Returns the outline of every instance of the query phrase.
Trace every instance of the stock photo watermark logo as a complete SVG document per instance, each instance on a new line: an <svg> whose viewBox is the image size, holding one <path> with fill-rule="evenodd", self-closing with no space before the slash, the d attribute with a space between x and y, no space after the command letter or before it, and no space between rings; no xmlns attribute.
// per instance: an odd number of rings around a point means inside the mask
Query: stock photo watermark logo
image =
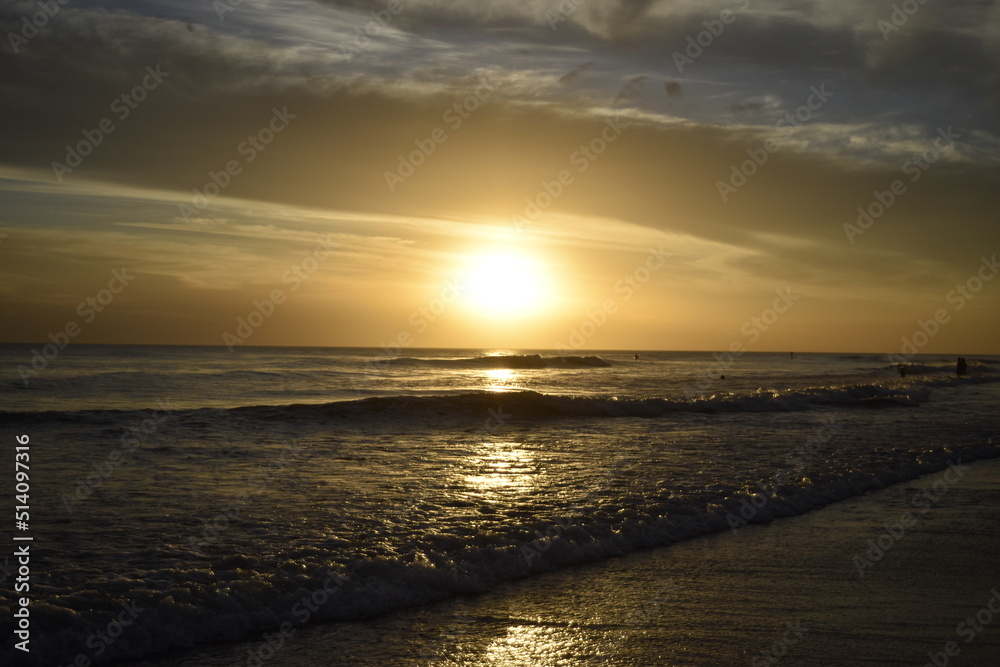
<svg viewBox="0 0 1000 667"><path fill-rule="evenodd" d="M111 117L103 117L93 129L85 129L80 132L84 138L74 145L65 145L66 152L62 162L52 161L51 167L58 182L62 183L65 175L70 174L83 163L84 159L92 154L96 148L102 144L107 136L113 133L117 128ZM161 71L159 64L145 67L146 75L133 88L117 97L111 103L109 109L121 123L125 121L138 106L147 99L149 94L161 84L171 73Z"/></svg>
<svg viewBox="0 0 1000 667"><path fill-rule="evenodd" d="M945 325L951 322L952 314L947 307L937 308L932 317L925 320L919 318L916 322L916 329L908 336L902 336L899 353L891 353L886 357L891 365L909 361L935 337ZM974 274L963 282L958 284L943 297L946 303L951 305L956 313L962 310L984 288L985 284L994 278L1000 271L995 252L991 257L982 256L980 265Z"/></svg>
<svg viewBox="0 0 1000 667"><path fill-rule="evenodd" d="M105 625L91 633L83 644L91 651L78 653L68 667L89 667L93 662L92 658L99 658L107 652L116 641L126 633L126 629L137 621L146 608L140 607L134 599L120 604L121 610L114 618Z"/></svg>
<svg viewBox="0 0 1000 667"><path fill-rule="evenodd" d="M422 334L448 310L450 306L460 300L469 291L469 286L462 276L447 279L439 291L438 295L425 304L413 310L407 320L409 328L401 328L388 344L382 341L378 358L365 360L364 370L373 375L381 375L385 365L390 363L405 349L414 345L416 336ZM358 391L358 383L366 382L366 373L352 375L351 382L353 389Z"/></svg>
<svg viewBox="0 0 1000 667"><path fill-rule="evenodd" d="M423 664L438 664L442 657L449 654L449 647L461 642L463 636L473 631L471 621L467 617L460 619L453 617L444 631L437 637L432 640L421 640L414 651L416 659L429 662ZM405 503L401 503L390 509L387 514L394 523L409 522L419 510L420 506L433 500L420 494ZM504 414L502 406L495 408L488 408L482 427L472 433L479 437L491 436L503 428L510 419L510 415Z"/></svg>
<svg viewBox="0 0 1000 667"><path fill-rule="evenodd" d="M21 19L21 30L16 33L12 31L6 33L9 43L14 53L19 54L21 46L25 45L40 32L43 28L47 26L50 20L60 13L63 6L69 4L70 0L35 0L39 10L29 16L24 14Z"/></svg>
<svg viewBox="0 0 1000 667"><path fill-rule="evenodd" d="M427 137L414 140L415 149L405 155L401 154L397 155L398 163L395 171L385 171L383 175L390 192L394 193L397 187L402 184L416 172L437 150L439 145L444 144L449 138L448 131L441 127L436 127ZM485 75L493 73L488 70L480 70L477 75L480 83L472 93L459 102L455 103L442 114L442 119L448 126L451 132L458 131L472 114L484 106L501 86L502 82L493 83L486 80Z"/></svg>
<svg viewBox="0 0 1000 667"><path fill-rule="evenodd" d="M753 520L776 496L778 488L794 481L793 476L804 471L830 443L842 425L831 416L824 416L820 418L820 425L806 442L785 457L785 464L792 467L788 470L781 468L771 477L768 486L758 481L755 485L759 491L740 501L738 511L728 511L725 518L733 533Z"/></svg>
<svg viewBox="0 0 1000 667"><path fill-rule="evenodd" d="M926 4L927 0L905 0L901 3L892 5L892 11L888 19L880 18L876 24L882 34L884 41L888 41L890 36L901 29L909 20L913 16Z"/></svg>
<svg viewBox="0 0 1000 667"><path fill-rule="evenodd" d="M29 365L20 364L17 369L24 386L28 385L31 378L36 377L50 365L70 343L72 338L78 336L84 329L76 320L68 320L61 330L49 333L48 337L51 342L42 346L40 350L36 347L31 350L32 358ZM107 286L78 304L76 312L82 319L84 324L91 324L112 302L116 296L122 293L136 276L128 273L124 266L121 270L113 270Z"/></svg>
<svg viewBox="0 0 1000 667"><path fill-rule="evenodd" d="M525 208L511 216L511 221L515 229L519 232L526 226L534 223L545 209L552 205L575 181L576 176L571 169L561 169L551 181L543 180L540 184L541 188L534 196L525 198ZM568 158L570 165L576 169L576 174L582 174L615 142L631 124L617 116L605 121L604 126L598 135L572 152Z"/></svg>
<svg viewBox="0 0 1000 667"><path fill-rule="evenodd" d="M955 632L966 644L973 642L993 621L996 615L1000 614L1000 591L993 587L984 606L958 623ZM947 667L950 663L952 658L958 656L962 650L957 641L948 641L939 652L928 652L929 661L923 667Z"/></svg>
<svg viewBox="0 0 1000 667"><path fill-rule="evenodd" d="M883 532L876 537L868 540L866 544L867 548L863 553L853 556L852 561L858 572L859 578L863 578L866 574L865 570L872 567L878 562L897 544L902 540L908 530L917 524L917 516L911 511L902 512L896 522L883 524ZM948 467L941 480L915 494L911 500L911 505L916 508L919 514L925 514L970 470L969 466L962 465L960 460L956 462L949 462Z"/></svg>
<svg viewBox="0 0 1000 667"><path fill-rule="evenodd" d="M741 334L748 338L750 344L756 343L760 338L762 334L767 332L778 320L781 314L785 314L802 296L794 293L789 288L775 290L776 297L770 307L763 309L758 316L753 316L740 327Z"/></svg>
<svg viewBox="0 0 1000 667"><path fill-rule="evenodd" d="M404 348L412 346L414 342L414 335L422 334L455 303L461 299L470 287L462 277L455 277L447 280L435 298L411 312L407 321L414 331L403 329L388 343L381 343L380 347L384 356L388 360L398 355Z"/></svg>
<svg viewBox="0 0 1000 667"><path fill-rule="evenodd" d="M101 657L111 646L117 640L125 633L125 629L133 624L146 609L140 606L134 600L129 602L121 604L122 611L103 628L92 633L85 642L85 646L91 649L93 658ZM87 654L81 653L74 659L74 664L78 665L82 664L81 657L85 658Z"/></svg>
<svg viewBox="0 0 1000 667"><path fill-rule="evenodd" d="M415 334L423 334L432 322L444 314L448 306L456 302L468 291L469 287L460 276L446 281L438 296L425 305L412 312L408 319L409 324L415 328Z"/></svg>
<svg viewBox="0 0 1000 667"><path fill-rule="evenodd" d="M675 50L672 55L673 62L679 73L683 73L685 66L692 64L706 52L724 32L727 26L733 23L736 17L736 12L745 10L751 5L751 0L732 0L736 6L736 10L724 9L719 12L718 18L703 20L702 25L706 28L695 35L688 35L686 42L686 47L683 53Z"/></svg>
<svg viewBox="0 0 1000 667"><path fill-rule="evenodd" d="M782 316L787 313L802 296L793 292L791 288L775 289L776 296L771 306L762 310L759 314L748 319L741 326L739 331L747 339L749 344L755 344ZM732 341L726 352L716 352L711 355L716 362L702 370L698 382L685 386L685 395L690 399L696 398L732 367L735 363L748 349L742 340L737 339Z"/></svg>
<svg viewBox="0 0 1000 667"><path fill-rule="evenodd" d="M633 633L642 626L650 622L658 613L662 614L664 605L677 602L678 595L683 591L682 586L672 577L663 581L653 593L643 600L642 604L634 608L621 619L621 624L629 627ZM616 645L630 639L630 631L622 628L610 641Z"/></svg>
<svg viewBox="0 0 1000 667"><path fill-rule="evenodd" d="M794 622L786 622L786 631L772 643L769 649L756 653L750 660L751 667L765 667L776 664L789 653L790 648L798 644L810 628L803 627L801 619Z"/></svg>
<svg viewBox="0 0 1000 667"><path fill-rule="evenodd" d="M102 460L91 464L93 471L84 479L76 479L72 495L64 493L61 498L65 510L71 514L75 511L75 506L90 497L107 481L111 478L118 468L127 462L139 446L145 443L156 434L159 429L170 416L172 409L169 399L158 400L158 409L152 411L152 415L135 423L125 430L119 439L120 448L113 451Z"/></svg>
<svg viewBox="0 0 1000 667"><path fill-rule="evenodd" d="M200 557L205 555L204 549L218 543L226 531L241 520L243 510L249 506L277 480L285 478L286 469L298 462L305 452L297 441L288 441L282 448L278 456L272 458L266 466L262 466L246 479L246 489L240 494L235 502L219 511L209 520L201 519L202 525L201 534L189 536L188 543L193 553Z"/></svg>
<svg viewBox="0 0 1000 667"><path fill-rule="evenodd" d="M853 245L856 237L861 236L867 231L908 191L906 183L901 179L894 179L885 190L873 190L873 200L857 208L856 224L844 223L843 228L849 242ZM955 143L962 135L954 132L949 125L947 129L938 127L937 131L938 135L927 149L904 162L901 168L902 174L908 176L911 183L916 182L928 170L948 151L954 148Z"/></svg>
<svg viewBox="0 0 1000 667"><path fill-rule="evenodd" d="M237 10L235 9L243 4L244 0L214 0L212 6L221 22L225 22L225 14Z"/></svg>
<svg viewBox="0 0 1000 667"><path fill-rule="evenodd" d="M17 610L11 616L16 619L16 628L12 633L22 641L14 643L15 649L30 653L31 618L30 613L31 598L24 596L20 596L17 601ZM29 594L30 590L30 545L22 545L15 550L13 555L17 558L17 570L9 572L10 576L17 574L16 583L13 588L15 592ZM5 576L5 582L7 570L5 565Z"/></svg>
<svg viewBox="0 0 1000 667"><path fill-rule="evenodd" d="M779 139L767 138L759 148L745 150L749 158L738 164L731 164L729 181L717 181L716 186L722 201L726 202L730 196L747 183L750 178L766 165L770 157L781 149L780 134ZM818 89L815 85L809 88L810 94L804 103L777 121L774 126L775 130L786 134L794 128L799 127L811 120L814 112L818 111L835 94L827 89L825 82Z"/></svg>
<svg viewBox="0 0 1000 667"><path fill-rule="evenodd" d="M326 606L350 579L346 576L326 570L327 577L324 581L322 587L300 597L291 608L290 612L294 620L284 620L273 634L263 633L262 640L255 647L246 649L246 660L236 664L248 667L259 667L269 660L273 658L276 654L297 631L297 627L305 626L320 609Z"/></svg>
<svg viewBox="0 0 1000 667"><path fill-rule="evenodd" d="M280 288L275 288L262 300L256 300L252 302L253 307L247 314L236 318L234 332L226 331L222 334L222 339L231 355L234 351L236 346L245 343L268 320L274 315L278 307L286 303L288 295ZM306 258L292 265L282 276L282 283L290 286L288 292L294 292L299 289L304 281L312 277L319 269L321 264L329 259L335 248L331 234L325 238L318 238L317 244Z"/></svg>
<svg viewBox="0 0 1000 667"><path fill-rule="evenodd" d="M548 8L544 14L553 32L557 30L559 23L566 21L578 11L581 6L585 4L588 0L562 0L559 4L556 12Z"/></svg>
<svg viewBox="0 0 1000 667"><path fill-rule="evenodd" d="M529 567L533 561L541 557L546 552L572 527L574 519L586 516L587 511L584 505L593 502L616 483L620 479L629 473L623 468L631 458L627 455L620 452L613 462L607 465L599 482L593 487L587 491L583 499L579 502L566 508L568 514L556 518L549 523L544 532L540 529L534 529L535 538L520 546L521 557Z"/></svg>
<svg viewBox="0 0 1000 667"><path fill-rule="evenodd" d="M531 565L532 561L538 558L552 546L572 525L569 519L561 517L557 517L552 524L547 527L544 533L538 529L533 532L537 538L526 544L522 544L520 548L522 557L527 564Z"/></svg>
<svg viewBox="0 0 1000 667"><path fill-rule="evenodd" d="M248 136L237 145L235 152L244 159L234 158L227 160L220 171L209 170L206 181L200 190L196 188L192 189L193 195L190 205L183 203L178 205L180 214L186 222L190 223L197 213L202 211L231 184L233 178L241 174L244 167L254 161L290 123L297 115L288 112L286 105L279 110L276 106L272 108L272 115L268 122L255 133Z"/></svg>
<svg viewBox="0 0 1000 667"><path fill-rule="evenodd" d="M370 11L371 18L363 27L355 28L352 43L348 45L339 45L342 54L350 56L356 55L367 49L372 43L372 38L379 36L391 24L393 17L401 12L404 8L402 0L389 0L384 9Z"/></svg>
<svg viewBox="0 0 1000 667"><path fill-rule="evenodd" d="M629 301L644 285L650 281L654 273L666 266L666 260L673 255L660 246L658 249L651 246L644 262L617 280L614 286L614 293L622 295L620 301L613 297L605 299L597 309L587 311L584 318L576 325L570 327L569 334L566 342L559 341L554 346L555 350L564 351L581 349L588 340L598 333L618 311L620 305Z"/></svg>

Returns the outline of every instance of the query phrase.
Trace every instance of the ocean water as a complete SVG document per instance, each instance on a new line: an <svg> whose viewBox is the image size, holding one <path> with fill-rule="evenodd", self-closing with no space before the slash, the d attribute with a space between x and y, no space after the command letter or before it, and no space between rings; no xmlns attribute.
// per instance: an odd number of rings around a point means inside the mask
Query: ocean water
<svg viewBox="0 0 1000 667"><path fill-rule="evenodd" d="M262 348L71 346L25 381L33 346L1 346L0 427L12 461L15 435L31 438L31 654L3 648L2 664L38 665L99 664L150 658L185 649L270 636L326 622L357 620L462 594L484 592L498 583L803 513L852 496L962 463L999 456L1000 357L970 357L969 376L955 377L954 357L917 356L903 379L882 355L748 353L734 359L723 354L656 352L588 352L575 356L543 350L406 350L397 358L376 349ZM0 623L12 627L14 562L9 548L4 560ZM4 498L14 498L13 478L4 477Z"/></svg>

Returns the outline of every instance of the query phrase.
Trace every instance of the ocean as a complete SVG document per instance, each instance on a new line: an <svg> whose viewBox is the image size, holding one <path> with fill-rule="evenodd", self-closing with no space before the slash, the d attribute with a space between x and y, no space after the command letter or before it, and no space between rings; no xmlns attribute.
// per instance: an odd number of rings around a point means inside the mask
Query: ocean
<svg viewBox="0 0 1000 667"><path fill-rule="evenodd" d="M318 628L354 627L407 609L426 610L445 600L475 599L521 579L573 572L580 566L699 539L757 541L756 526L813 512L832 503L999 455L1000 356L969 356L968 376L956 377L954 356L917 355L902 378L884 355L585 351L405 349L394 357L379 349L125 346L70 345L51 358L33 357L37 345L3 345L0 421L11 471L18 435L30 440L30 521L4 555L0 620L14 629L20 596L30 595L30 653L3 646L2 665L158 664L293 665L294 644ZM387 664L487 664L483 656L440 662L440 635L381 639L403 651L384 657ZM13 549L30 544L30 592L15 592L18 562ZM3 480L4 498L14 505L15 476ZM615 643L593 649L614 665ZM513 660L488 664L585 664ZM213 648L236 645L240 653L213 653Z"/></svg>

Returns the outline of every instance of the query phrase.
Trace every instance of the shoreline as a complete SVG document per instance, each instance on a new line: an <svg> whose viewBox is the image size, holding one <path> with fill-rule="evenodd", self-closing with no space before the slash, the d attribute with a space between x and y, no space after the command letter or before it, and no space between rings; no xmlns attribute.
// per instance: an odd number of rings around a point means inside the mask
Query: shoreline
<svg viewBox="0 0 1000 667"><path fill-rule="evenodd" d="M304 627L275 652L262 638L134 663L137 667L165 667L169 665L479 665L592 664L615 665L814 665L877 664L943 665L988 664L1000 653L1000 619L994 620L990 605L1000 612L1000 570L995 570L1000 541L989 529L1000 516L1000 461L993 459L942 471L832 504L806 514L701 537L664 547L547 573L500 586L484 593L401 610L364 621Z"/></svg>

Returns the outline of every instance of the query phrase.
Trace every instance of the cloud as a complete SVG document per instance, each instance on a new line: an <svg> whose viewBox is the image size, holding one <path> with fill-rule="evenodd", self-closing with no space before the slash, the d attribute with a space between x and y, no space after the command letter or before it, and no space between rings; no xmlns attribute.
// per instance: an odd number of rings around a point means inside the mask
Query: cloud
<svg viewBox="0 0 1000 667"><path fill-rule="evenodd" d="M631 101L641 96L648 78L644 75L637 75L628 80L628 81L617 94L613 101L614 104L625 101Z"/></svg>
<svg viewBox="0 0 1000 667"><path fill-rule="evenodd" d="M575 79L584 71L594 66L596 62L590 60L569 71L558 79L559 83L564 84L571 82Z"/></svg>
<svg viewBox="0 0 1000 667"><path fill-rule="evenodd" d="M240 4L221 21L209 4L179 8L167 2L128 3L127 8L71 2L17 53L0 47L7 122L0 127L5 173L13 176L1 190L5 229L37 229L37 251L20 250L13 273L44 280L26 261L49 255L53 277L59 264L93 281L104 271L51 234L61 224L38 197L48 197L82 229L103 236L103 245L72 234L104 264L136 256L165 289L224 285L245 300L259 283L239 266L279 267L319 227L342 233L347 268L377 286L384 257L407 262L421 276L465 241L481 241L485 221L504 226L566 171L573 180L533 221L530 236L551 248L570 245L580 252L634 252L614 241L627 226L638 236L676 235L691 254L713 256L702 286L794 278L817 292L846 298L871 284L870 293L897 299L906 285L932 292L943 277L961 271L968 257L1000 244L994 220L998 202L1000 15L995 2L930 3L884 38L877 22L891 16L893 3L758 1L747 7L681 73L672 56L735 2L584 2L553 30L546 13L557 5L516 0L404 2L402 11L379 25L383 1L264 1ZM852 246L842 228L896 180L904 180L907 192ZM929 150L940 128L950 127L962 137L914 181L903 165ZM726 202L717 189L770 139L779 145ZM156 66L170 74L124 117L113 106ZM59 181L51 166L90 140L88 155ZM22 1L0 7L5 25L15 26L37 5ZM617 116L632 123L613 143L601 138L607 119ZM277 108L295 116L279 134L267 127ZM211 199L183 226L179 204L194 207L198 197ZM808 107L814 88L834 92L819 108ZM600 156L580 162L581 149L601 145ZM386 175L413 172L390 190ZM244 150L250 138L269 138L261 149ZM2 252L19 248L13 231ZM94 135L106 117L115 129ZM485 96L483 76L498 84ZM470 111L453 111L470 99Z"/></svg>
<svg viewBox="0 0 1000 667"><path fill-rule="evenodd" d="M56 135L37 127L42 118L55 128L62 117L73 115L71 136L107 115L110 102L133 87L144 66L159 64L172 73L163 90L170 92L173 104L145 104L142 116L186 102L239 115L253 97L279 96L320 101L342 93L416 96L458 92L472 71L493 68L507 80L503 96L512 103L580 107L614 100L651 115L663 112L658 98L639 95L641 77L683 86L687 104L670 109L697 123L733 123L732 107L763 98L797 106L812 85L831 84L839 93L829 112L841 123L919 124L932 131L940 124L961 124L970 132L998 134L997 70L1000 38L988 19L998 16L995 3L959 3L945 16L928 4L887 40L878 33L877 20L892 13L889 5L841 12L826 1L800 7L764 1L740 13L684 73L678 72L672 57L733 2L709 4L656 2L584 4L568 18L581 30L550 30L544 4L508 0L483 3L411 2L368 37L372 13L386 10L384 2L312 2L289 0L240 5L221 22L208 8L185 16L163 3L137 3L122 11L70 5L19 53L0 51L10 96L21 101L12 124L27 130L5 136L12 144L56 141ZM20 2L5 9L11 21L35 5ZM200 109L188 109L184 124L211 116ZM587 69L586 86L566 87ZM354 43L364 35L363 49Z"/></svg>

